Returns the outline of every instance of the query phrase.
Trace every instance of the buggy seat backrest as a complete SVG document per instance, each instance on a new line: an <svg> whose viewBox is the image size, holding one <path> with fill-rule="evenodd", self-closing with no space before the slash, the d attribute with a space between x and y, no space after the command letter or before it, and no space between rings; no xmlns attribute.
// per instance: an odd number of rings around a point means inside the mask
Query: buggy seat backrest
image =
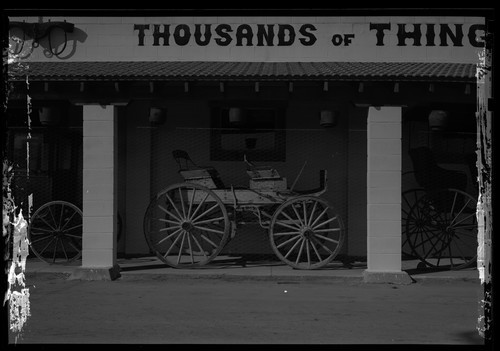
<svg viewBox="0 0 500 351"><path fill-rule="evenodd" d="M179 170L188 170L194 168L199 168L191 159L186 151L182 150L173 150L172 153L173 157L177 164L179 168Z"/></svg>
<svg viewBox="0 0 500 351"><path fill-rule="evenodd" d="M416 180L422 187L427 189L448 188L453 188L461 190L465 190L467 183L467 176L465 173L458 171L450 170L440 167L435 160L434 156L431 149L427 147L420 147L409 150L409 152L413 165Z"/></svg>
<svg viewBox="0 0 500 351"><path fill-rule="evenodd" d="M183 150L173 150L172 153L174 159L178 165L179 169L178 171L186 182L187 181L200 184L208 187L209 188L224 188L224 185L216 169L212 167L208 166L200 166L193 162L187 152Z"/></svg>

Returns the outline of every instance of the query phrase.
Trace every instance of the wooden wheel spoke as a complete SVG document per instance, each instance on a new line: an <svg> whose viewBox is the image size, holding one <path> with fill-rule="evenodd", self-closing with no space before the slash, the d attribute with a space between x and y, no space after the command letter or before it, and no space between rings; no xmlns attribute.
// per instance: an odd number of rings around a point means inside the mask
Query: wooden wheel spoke
<svg viewBox="0 0 500 351"><path fill-rule="evenodd" d="M54 216L52 209L52 206L48 206L48 209L51 217L54 224L58 224L57 223Z"/></svg>
<svg viewBox="0 0 500 351"><path fill-rule="evenodd" d="M424 241L426 242L430 242L432 244L430 249L427 253L423 258L426 259L433 253L439 253L445 248L447 244L445 240L439 236L436 238L435 239L437 240L433 242L431 238L430 239L426 231L426 233L425 234L427 238L428 239ZM439 243L441 243L441 248L438 249L436 248ZM424 242L423 240L422 244L422 246Z"/></svg>
<svg viewBox="0 0 500 351"><path fill-rule="evenodd" d="M341 228L337 228L339 227L335 228L331 228L319 229L315 229L314 232L316 233L321 232L319 233L332 232L337 232L341 231Z"/></svg>
<svg viewBox="0 0 500 351"><path fill-rule="evenodd" d="M462 213L469 203L470 203L471 199L469 198L467 201L462 207L459 212L455 215L450 224L450 225L454 224L455 221L458 217ZM453 212L450 212L450 214L453 214ZM475 215L475 214L476 213L472 214Z"/></svg>
<svg viewBox="0 0 500 351"><path fill-rule="evenodd" d="M191 263L193 264L195 263L194 261L193 252L191 244L190 236L191 236L189 232L187 232L187 235L188 247L191 259Z"/></svg>
<svg viewBox="0 0 500 351"><path fill-rule="evenodd" d="M175 245L179 239L182 235L182 233L178 235L172 243L169 248L163 256L165 258L169 255L171 251L175 246ZM181 230L183 231L182 228Z"/></svg>
<svg viewBox="0 0 500 351"><path fill-rule="evenodd" d="M79 247L75 246L73 242L71 241L67 241L68 245L69 245L79 253L81 252L81 247Z"/></svg>
<svg viewBox="0 0 500 351"><path fill-rule="evenodd" d="M298 231L299 229L299 228L285 223L280 221L276 221L276 225L279 225L287 228L290 229Z"/></svg>
<svg viewBox="0 0 500 351"><path fill-rule="evenodd" d="M313 243L313 240L310 240L310 244L313 249L313 250L315 253L319 261L322 261L322 258L317 249Z"/></svg>
<svg viewBox="0 0 500 351"><path fill-rule="evenodd" d="M39 254L42 255L45 251L51 244L53 242L55 242L53 241L57 239L54 237L51 238L51 239L45 246L40 252L39 250Z"/></svg>
<svg viewBox="0 0 500 351"><path fill-rule="evenodd" d="M315 236L327 241L337 244L339 244L339 242L340 241L336 240L326 237L325 236L314 233Z"/></svg>
<svg viewBox="0 0 500 351"><path fill-rule="evenodd" d="M304 225L304 223L300 217L300 216L296 208L294 208L296 207L292 205L291 207L296 216L296 217L298 220L300 224L300 225Z"/></svg>
<svg viewBox="0 0 500 351"><path fill-rule="evenodd" d="M297 245L301 242L303 241L301 240L300 239L304 239L300 236L299 236L299 241L298 239L295 243L290 249L284 257L287 258L293 251Z"/></svg>
<svg viewBox="0 0 500 351"><path fill-rule="evenodd" d="M283 232L273 233L273 236L283 236L294 235L298 235L301 233L297 231L292 231L294 232Z"/></svg>
<svg viewBox="0 0 500 351"><path fill-rule="evenodd" d="M306 225L308 221L308 219L306 205L306 201L302 201L303 215L303 221L300 222L304 225Z"/></svg>
<svg viewBox="0 0 500 351"><path fill-rule="evenodd" d="M451 208L449 213L452 214L454 213L454 209L456 202L456 198L457 200L458 193L455 193L454 196Z"/></svg>
<svg viewBox="0 0 500 351"><path fill-rule="evenodd" d="M179 211L177 207L177 206L169 195L167 191L165 194L164 194L167 199L177 214L177 216L174 215L170 213L168 213L170 216L181 222L183 217ZM167 212L167 211L163 206L159 205L158 205L163 211Z"/></svg>
<svg viewBox="0 0 500 351"><path fill-rule="evenodd" d="M199 215L195 218L190 221L195 222L202 217L206 215L215 209L219 207L219 205L220 204L216 203L214 205L201 214Z"/></svg>
<svg viewBox="0 0 500 351"><path fill-rule="evenodd" d="M300 238L301 236L302 235L298 234L297 235L283 242L276 246L277 248L281 248L282 246L286 245L291 242Z"/></svg>
<svg viewBox="0 0 500 351"><path fill-rule="evenodd" d="M157 220L161 222L172 224L175 226L179 226L179 224L180 222L170 220L161 218L154 218Z"/></svg>
<svg viewBox="0 0 500 351"><path fill-rule="evenodd" d="M311 237L311 240L315 242L329 253L330 255L334 253L326 246L322 243L318 241L315 237Z"/></svg>
<svg viewBox="0 0 500 351"><path fill-rule="evenodd" d="M224 234L224 231L214 229L205 227L201 227L196 225L192 226L197 229L202 231L206 231L215 233L220 234Z"/></svg>
<svg viewBox="0 0 500 351"><path fill-rule="evenodd" d="M66 250L64 246L64 240L61 240L61 245L63 252L63 253L65 257L66 261L68 261L68 256Z"/></svg>
<svg viewBox="0 0 500 351"><path fill-rule="evenodd" d="M414 241L414 248L416 249L420 247L422 247L423 248L426 243L428 243L432 244L431 248L434 248L437 243L438 240L440 240L440 239L436 240L436 243L433 242L432 239L438 237L435 235L430 234L432 235L429 238L428 231L424 230L422 230L418 232L420 233L422 237L422 239L418 245L416 243L416 238ZM424 240L423 238L424 234L427 239Z"/></svg>
<svg viewBox="0 0 500 351"><path fill-rule="evenodd" d="M178 226L180 225L176 225L174 226L161 228L157 231L159 232L171 230L176 230L182 227Z"/></svg>
<svg viewBox="0 0 500 351"><path fill-rule="evenodd" d="M454 226L452 227L456 230L466 230L469 232L472 230L477 228L477 225L475 224L466 224L468 225ZM470 229L468 230L466 229Z"/></svg>
<svg viewBox="0 0 500 351"><path fill-rule="evenodd" d="M307 263L309 267L311 265L311 261L309 245L309 240L305 240L306 251Z"/></svg>
<svg viewBox="0 0 500 351"><path fill-rule="evenodd" d="M189 201L189 205L187 213L187 217L185 218L189 219L191 218L192 204L193 206L196 190L196 188L193 188L191 191L191 196Z"/></svg>
<svg viewBox="0 0 500 351"><path fill-rule="evenodd" d="M64 236L78 239L82 239L82 235L78 235L67 233L65 233Z"/></svg>
<svg viewBox="0 0 500 351"><path fill-rule="evenodd" d="M44 234L44 236L42 237L36 238L38 239L32 240L30 241L31 245L32 245L38 242L52 238L53 238L52 235L48 234Z"/></svg>
<svg viewBox="0 0 500 351"><path fill-rule="evenodd" d="M77 228L81 228L82 226L82 224L78 224L74 226L67 229L66 230L66 231L70 231L75 229Z"/></svg>
<svg viewBox="0 0 500 351"><path fill-rule="evenodd" d="M200 250L200 251L204 256L206 260L208 257L199 242L193 234L193 239Z"/></svg>
<svg viewBox="0 0 500 351"><path fill-rule="evenodd" d="M310 226L313 218L314 218L314 214L318 203L319 202L315 201L313 207L311 211L311 214L309 218L306 222L307 222L306 225Z"/></svg>
<svg viewBox="0 0 500 351"><path fill-rule="evenodd" d="M183 229L179 227L176 231L170 234L163 238L155 244L157 245L161 244L161 243L182 231ZM175 240L174 243L175 245Z"/></svg>
<svg viewBox="0 0 500 351"><path fill-rule="evenodd" d="M78 214L76 213L78 212L74 211L70 218L69 218L61 229L61 230L65 230L65 227L70 223L73 218L75 214ZM62 221L62 211L61 213L61 223Z"/></svg>
<svg viewBox="0 0 500 351"><path fill-rule="evenodd" d="M300 260L301 254L302 256L302 251L304 246L304 242L307 241L303 238L301 238L301 242L298 254L297 253L297 257L295 263L298 264Z"/></svg>
<svg viewBox="0 0 500 351"><path fill-rule="evenodd" d="M283 210L280 214L286 217L291 223L296 224L296 220L292 219L288 214L286 214ZM300 230L300 226L298 225L297 225L294 227L287 225L290 229L295 229ZM276 224L287 226L281 221L277 221Z"/></svg>
<svg viewBox="0 0 500 351"><path fill-rule="evenodd" d="M197 206L195 210L188 219L188 220L192 220L192 218L196 215L200 208L202 208L202 207L209 195L209 193L207 192L202 200Z"/></svg>
<svg viewBox="0 0 500 351"><path fill-rule="evenodd" d="M44 233L37 233L33 232L33 230L37 230L44 231L49 233L53 233L54 231L55 230L49 229L38 227L33 227L32 225L31 230L31 234L34 235L39 235Z"/></svg>
<svg viewBox="0 0 500 351"><path fill-rule="evenodd" d="M314 228L315 227L317 222L325 215L328 209L328 207L324 208L323 210L320 214L310 226L310 227Z"/></svg>
<svg viewBox="0 0 500 351"><path fill-rule="evenodd" d="M210 244L215 248L216 248L220 245L218 245L208 238L203 234L201 234L200 237Z"/></svg>
<svg viewBox="0 0 500 351"><path fill-rule="evenodd" d="M220 217L207 219L208 220L198 221L193 221L192 224L195 225L208 223L215 222L219 222L224 220L226 218L223 216Z"/></svg>
<svg viewBox="0 0 500 351"><path fill-rule="evenodd" d="M159 207L160 209L171 217L175 219L178 222L172 222L176 224L182 222L181 218L176 216L171 212L161 205L158 205L158 209ZM175 210L175 207L174 208Z"/></svg>
<svg viewBox="0 0 500 351"><path fill-rule="evenodd" d="M177 257L177 265L179 265L183 250L184 244L186 233L186 231L183 231L181 235L182 237L180 246L179 251Z"/></svg>
<svg viewBox="0 0 500 351"><path fill-rule="evenodd" d="M325 225L337 219L338 217L339 216L335 216L317 225L313 226L312 225L312 230L315 231L316 231L316 229Z"/></svg>
<svg viewBox="0 0 500 351"><path fill-rule="evenodd" d="M39 217L39 219L45 223L52 231L56 231L56 227L55 229L50 223L46 221L44 217Z"/></svg>
<svg viewBox="0 0 500 351"><path fill-rule="evenodd" d="M457 217L451 221L450 226L454 226L452 227L457 228L457 226L455 225L459 224L472 217L475 217L476 215L477 214L473 213L469 215L456 222L455 221L455 220Z"/></svg>
<svg viewBox="0 0 500 351"><path fill-rule="evenodd" d="M182 193L182 191L180 187L178 189L179 193L179 197L182 210L182 214L183 214L182 218L186 218L186 214L184 200Z"/></svg>
<svg viewBox="0 0 500 351"><path fill-rule="evenodd" d="M59 240L56 236L55 241L54 249L53 253L52 262L55 263L57 250L57 244Z"/></svg>

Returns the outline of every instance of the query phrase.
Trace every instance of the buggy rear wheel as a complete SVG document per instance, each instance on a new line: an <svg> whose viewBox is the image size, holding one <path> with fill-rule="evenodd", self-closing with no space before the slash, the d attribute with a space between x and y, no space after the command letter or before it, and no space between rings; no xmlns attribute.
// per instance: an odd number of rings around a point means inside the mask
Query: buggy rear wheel
<svg viewBox="0 0 500 351"><path fill-rule="evenodd" d="M407 228L406 224L410 213L412 208L425 193L425 190L422 188L416 188L407 190L402 193L401 206L401 213L402 235L402 258L410 258L414 259L416 258L408 241L408 236L406 232Z"/></svg>
<svg viewBox="0 0 500 351"><path fill-rule="evenodd" d="M344 230L342 221L339 215L333 213L333 209L326 200L312 196L302 196L285 201L276 211L272 217L269 229L270 240L273 251L281 261L297 269L316 269L324 266L333 260L341 249L344 239Z"/></svg>
<svg viewBox="0 0 500 351"><path fill-rule="evenodd" d="M44 204L36 210L31 219L28 228L28 237L30 244L31 251L40 259L48 263L58 264L69 263L81 257L82 251L82 211L77 207L71 203L63 201L53 201Z"/></svg>
<svg viewBox="0 0 500 351"><path fill-rule="evenodd" d="M205 265L216 257L227 243L230 230L230 223L227 211L224 205L217 195L209 189L197 184L183 183L170 186L158 193L152 200L149 205L144 218L144 231L147 242L151 250L164 262L170 266L177 268L187 268Z"/></svg>
<svg viewBox="0 0 500 351"><path fill-rule="evenodd" d="M477 234L476 201L472 196L460 190L452 189L444 189L435 191L430 191L423 195L413 206L406 220L406 235L413 254L429 267L447 269L460 269L469 267L477 261Z"/></svg>

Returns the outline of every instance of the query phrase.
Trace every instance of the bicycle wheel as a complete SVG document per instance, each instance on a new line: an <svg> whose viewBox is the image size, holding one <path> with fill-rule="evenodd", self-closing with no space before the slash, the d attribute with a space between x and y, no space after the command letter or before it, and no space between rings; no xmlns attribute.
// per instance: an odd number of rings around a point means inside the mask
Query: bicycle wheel
<svg viewBox="0 0 500 351"><path fill-rule="evenodd" d="M214 259L227 243L230 230L230 223L227 211L224 205L214 192L207 188L197 184L184 183L170 186L157 194L148 207L144 219L144 231L149 248L164 262L170 266L177 268L188 268L202 266Z"/></svg>
<svg viewBox="0 0 500 351"><path fill-rule="evenodd" d="M269 231L271 246L277 257L286 264L298 269L315 269L323 267L334 259L342 246L344 239L344 229L340 216L333 213L332 208L326 200L312 196L301 196L284 202L276 211L271 220Z"/></svg>
<svg viewBox="0 0 500 351"><path fill-rule="evenodd" d="M48 263L59 264L71 262L81 257L82 247L82 211L74 205L65 201L52 201L43 205L35 211L28 227L28 235L31 251L40 259Z"/></svg>
<svg viewBox="0 0 500 351"><path fill-rule="evenodd" d="M412 249L413 254L429 267L455 269L460 269L472 266L477 261L477 234L476 201L472 196L460 190L454 189L442 189L444 190L431 191L422 196L412 208L406 223L406 233L408 237L408 242Z"/></svg>

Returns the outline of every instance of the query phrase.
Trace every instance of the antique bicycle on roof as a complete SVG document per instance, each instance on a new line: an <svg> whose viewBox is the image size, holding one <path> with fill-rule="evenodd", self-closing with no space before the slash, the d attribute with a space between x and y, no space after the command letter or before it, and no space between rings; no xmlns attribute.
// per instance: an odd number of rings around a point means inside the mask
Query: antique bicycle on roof
<svg viewBox="0 0 500 351"><path fill-rule="evenodd" d="M144 233L150 249L165 263L176 268L189 268L202 266L214 260L231 238L235 236L238 226L251 222L256 222L268 232L271 247L276 256L283 262L297 269L315 269L323 267L332 261L338 254L344 241L344 229L341 217L334 210L328 202L320 197L327 189L327 174L325 170L320 171L320 188L307 191L296 191L294 187L303 167L291 187L288 188L286 178L281 177L276 169L264 166L256 166L247 160L249 180L249 187L225 187L217 171L212 167L200 167L193 162L184 150L173 150L173 156L179 167L179 172L185 182L171 185L157 193L150 202L144 217Z"/></svg>

